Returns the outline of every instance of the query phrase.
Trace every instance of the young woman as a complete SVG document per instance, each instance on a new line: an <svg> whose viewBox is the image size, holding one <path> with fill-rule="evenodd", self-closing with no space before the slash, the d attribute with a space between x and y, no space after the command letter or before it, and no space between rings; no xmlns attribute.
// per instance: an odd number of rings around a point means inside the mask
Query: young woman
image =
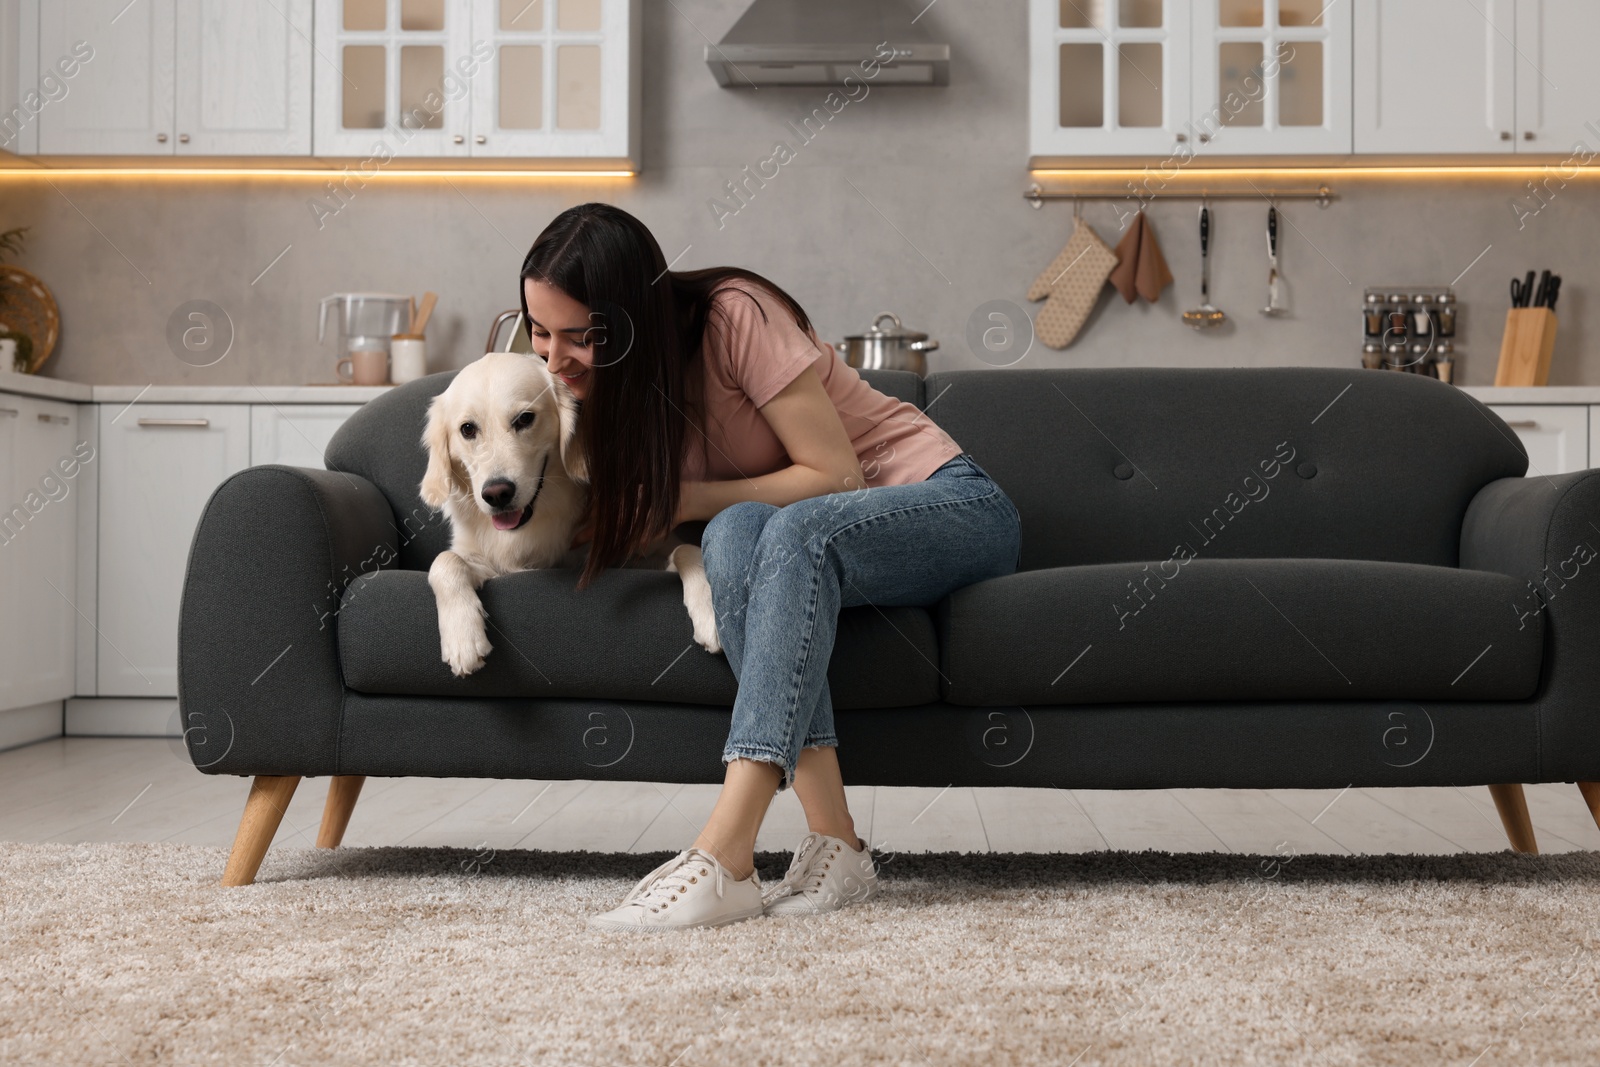
<svg viewBox="0 0 1600 1067"><path fill-rule="evenodd" d="M671 272L656 241L640 220L609 204L586 204L564 211L537 237L520 270L524 315L535 352L582 404L576 434L590 474L591 515L575 541L591 544L580 589L603 570L655 545L679 523L707 519L701 545L721 644L739 684L723 758L726 778L712 814L692 846L645 876L616 909L590 919L597 927L643 929L720 925L761 914L813 914L865 900L877 887L873 859L851 820L839 766L827 674L839 610L849 605L931 605L958 587L1013 572L1020 561L1019 515L1011 500L952 438L916 407L875 390L818 338L797 301L771 282L737 267ZM803 806L809 829L781 882L764 894L752 861L757 832L775 792L791 785Z"/></svg>

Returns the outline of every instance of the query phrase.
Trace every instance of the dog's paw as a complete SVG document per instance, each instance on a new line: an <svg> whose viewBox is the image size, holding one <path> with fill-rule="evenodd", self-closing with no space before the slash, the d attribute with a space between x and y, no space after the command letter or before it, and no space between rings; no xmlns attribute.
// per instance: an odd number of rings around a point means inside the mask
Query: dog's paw
<svg viewBox="0 0 1600 1067"><path fill-rule="evenodd" d="M720 653L722 649L716 629L714 616L709 610L703 613L691 612L695 642L711 654Z"/></svg>
<svg viewBox="0 0 1600 1067"><path fill-rule="evenodd" d="M481 618L469 618L460 621L441 624L441 657L456 677L465 677L484 667L485 658L493 649L487 638L485 626Z"/></svg>

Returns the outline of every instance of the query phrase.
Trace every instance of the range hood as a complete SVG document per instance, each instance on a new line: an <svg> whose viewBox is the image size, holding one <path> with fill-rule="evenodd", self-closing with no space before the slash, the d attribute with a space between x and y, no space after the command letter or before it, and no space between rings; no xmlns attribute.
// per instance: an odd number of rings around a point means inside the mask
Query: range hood
<svg viewBox="0 0 1600 1067"><path fill-rule="evenodd" d="M930 3L909 8L899 0L755 0L718 44L705 46L705 59L721 87L753 88L771 85L840 85L848 75L870 84L948 85L950 45L934 41L920 20ZM860 64L876 58L880 64L876 74L867 76Z"/></svg>

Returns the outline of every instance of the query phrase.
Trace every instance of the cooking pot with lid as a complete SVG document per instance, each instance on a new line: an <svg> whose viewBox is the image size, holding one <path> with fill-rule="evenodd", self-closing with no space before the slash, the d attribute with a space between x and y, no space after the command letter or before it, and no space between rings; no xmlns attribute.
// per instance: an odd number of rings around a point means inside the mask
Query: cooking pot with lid
<svg viewBox="0 0 1600 1067"><path fill-rule="evenodd" d="M877 316L869 329L862 334L846 336L845 342L834 344L849 366L859 369L886 369L909 370L925 376L926 368L925 353L939 348L939 341L929 341L927 333L905 330L897 316L886 312ZM887 328L879 328L886 319L893 324Z"/></svg>

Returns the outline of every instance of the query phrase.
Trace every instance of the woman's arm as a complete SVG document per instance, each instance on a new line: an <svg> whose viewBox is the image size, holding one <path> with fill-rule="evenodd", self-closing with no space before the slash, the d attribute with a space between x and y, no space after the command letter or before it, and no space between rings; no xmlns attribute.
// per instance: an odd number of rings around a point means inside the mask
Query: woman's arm
<svg viewBox="0 0 1600 1067"><path fill-rule="evenodd" d="M745 500L758 500L780 507L807 498L864 488L866 479L848 434L814 367L809 367L759 408L792 461L791 465L765 475L719 481L685 481L681 485L677 522L708 520L728 505Z"/></svg>

